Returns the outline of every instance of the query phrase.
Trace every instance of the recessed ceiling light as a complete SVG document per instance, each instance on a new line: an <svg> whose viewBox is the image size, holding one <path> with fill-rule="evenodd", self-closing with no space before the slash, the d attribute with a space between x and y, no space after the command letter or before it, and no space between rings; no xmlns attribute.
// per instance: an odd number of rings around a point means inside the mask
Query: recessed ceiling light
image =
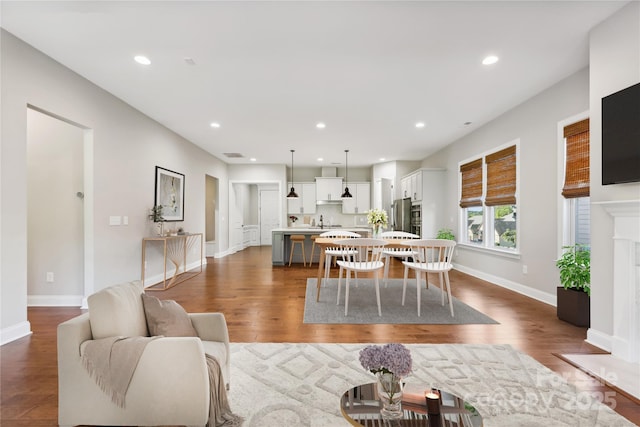
<svg viewBox="0 0 640 427"><path fill-rule="evenodd" d="M415 125L416 128L423 128L425 127L425 123L423 122L417 122Z"/></svg>
<svg viewBox="0 0 640 427"><path fill-rule="evenodd" d="M483 65L491 65L496 63L500 60L499 59L497 56L491 55L486 57L485 57L482 62Z"/></svg>
<svg viewBox="0 0 640 427"><path fill-rule="evenodd" d="M213 128L220 128L220 124L216 122L212 122L211 124L210 122L210 126Z"/></svg>
<svg viewBox="0 0 640 427"><path fill-rule="evenodd" d="M150 65L151 63L151 61L146 56L138 55L134 57L134 60L138 63L144 65Z"/></svg>
<svg viewBox="0 0 640 427"><path fill-rule="evenodd" d="M326 128L326 124L322 122L320 122L316 124L316 126L318 129L322 129Z"/></svg>
<svg viewBox="0 0 640 427"><path fill-rule="evenodd" d="M318 160L316 161L321 162L325 160L321 157L316 159Z"/></svg>
<svg viewBox="0 0 640 427"><path fill-rule="evenodd" d="M258 160L255 158L250 158L249 160L252 162L256 162Z"/></svg>
<svg viewBox="0 0 640 427"><path fill-rule="evenodd" d="M379 161L381 161L381 162L386 160L386 158L380 158Z"/></svg>

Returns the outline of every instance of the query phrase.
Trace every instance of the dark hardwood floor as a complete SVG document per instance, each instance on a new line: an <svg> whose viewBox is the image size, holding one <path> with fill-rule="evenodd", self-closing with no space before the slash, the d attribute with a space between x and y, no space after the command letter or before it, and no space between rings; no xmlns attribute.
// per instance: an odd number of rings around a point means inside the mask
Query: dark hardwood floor
<svg viewBox="0 0 640 427"><path fill-rule="evenodd" d="M559 353L598 353L598 349L585 343L586 329L572 326L556 319L555 308L483 281L455 271L451 273L452 292L456 297L498 321L498 325L337 325L302 324L306 278L316 276L317 264L312 268L299 266L271 267L271 247L254 247L221 259L210 258L203 273L168 290L153 293L161 299L174 299L191 312L219 311L225 313L232 342L340 342L467 343L485 343L508 344L527 354L581 388L600 396L612 390L553 355ZM1 347L1 408L0 423L2 427L25 426L57 426L57 384L56 325L83 312L75 308L28 308L28 317L34 334ZM616 392L610 402L616 411L635 423L640 425L640 405ZM394 261L391 271L392 277L402 277L401 263Z"/></svg>

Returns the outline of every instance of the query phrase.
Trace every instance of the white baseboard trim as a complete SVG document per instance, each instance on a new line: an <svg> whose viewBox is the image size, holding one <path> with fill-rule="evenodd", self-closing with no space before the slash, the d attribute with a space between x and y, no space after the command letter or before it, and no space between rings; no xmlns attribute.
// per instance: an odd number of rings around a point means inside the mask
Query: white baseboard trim
<svg viewBox="0 0 640 427"><path fill-rule="evenodd" d="M222 258L232 254L236 252L237 251L231 251L233 250L229 249L228 250L220 252L218 252L214 254L214 258Z"/></svg>
<svg viewBox="0 0 640 427"><path fill-rule="evenodd" d="M27 300L27 307L81 307L83 303L83 295L28 295Z"/></svg>
<svg viewBox="0 0 640 427"><path fill-rule="evenodd" d="M550 305L555 306L557 305L557 297L556 295L537 290L525 285L497 276L496 276L477 270L458 264L454 264L455 269L462 272L497 285Z"/></svg>
<svg viewBox="0 0 640 427"><path fill-rule="evenodd" d="M143 286L146 288L155 285L164 280L164 273L161 273L154 276L146 277ZM187 271L194 269L200 269L200 261L197 260L185 266ZM170 269L172 270L167 269L166 273L167 281L173 276L176 270L175 268ZM205 256L202 261L203 268L208 263Z"/></svg>
<svg viewBox="0 0 640 427"><path fill-rule="evenodd" d="M611 352L613 345L613 337L610 335L599 331L592 328L587 329L587 335L586 342L593 345L606 351Z"/></svg>
<svg viewBox="0 0 640 427"><path fill-rule="evenodd" d="M0 345L3 345L21 338L32 334L29 321L24 321L12 326L0 330Z"/></svg>

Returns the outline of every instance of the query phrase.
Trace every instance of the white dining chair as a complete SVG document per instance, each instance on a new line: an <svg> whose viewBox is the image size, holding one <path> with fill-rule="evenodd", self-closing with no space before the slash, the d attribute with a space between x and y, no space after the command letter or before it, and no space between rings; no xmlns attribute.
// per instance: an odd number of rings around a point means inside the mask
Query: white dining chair
<svg viewBox="0 0 640 427"><path fill-rule="evenodd" d="M379 272L383 269L384 265L381 259L383 247L388 243L384 240L380 239L362 238L355 238L336 241L342 252L341 258L336 262L340 268L338 283L337 304L340 303L341 284L343 272L346 271L345 297L345 316L348 316L349 289L351 272L355 272L356 278L358 273L373 273L374 277L374 283L379 317L381 314L381 309L379 285Z"/></svg>
<svg viewBox="0 0 640 427"><path fill-rule="evenodd" d="M324 268L325 266L324 283L329 278L330 272L330 266L333 260L343 256L343 252L339 245L336 244L335 246L330 246L325 249L325 261ZM335 238L348 239L359 238L362 236L357 233L344 230L332 230L320 234L319 237L324 238ZM345 254L348 255L354 255L352 254Z"/></svg>
<svg viewBox="0 0 640 427"><path fill-rule="evenodd" d="M441 303L444 307L444 301L445 285L449 304L451 316L454 317L449 276L449 272L452 268L452 257L456 242L451 240L439 239L425 239L402 243L415 252L414 261L402 261L405 267L404 272L404 276L402 298L402 304L404 307L409 268L414 270L416 277L417 299L417 310L418 316L420 316L421 302L421 278L423 271L425 274L425 280L428 287L428 273L437 273L439 277L441 293L442 298Z"/></svg>
<svg viewBox="0 0 640 427"><path fill-rule="evenodd" d="M389 266L393 257L405 259L411 258L416 254L408 247L384 247L382 254L382 259L385 265L384 270L383 281L386 288L388 283ZM412 233L401 231L387 231L380 234L380 239L391 240L400 240L419 239L420 236Z"/></svg>

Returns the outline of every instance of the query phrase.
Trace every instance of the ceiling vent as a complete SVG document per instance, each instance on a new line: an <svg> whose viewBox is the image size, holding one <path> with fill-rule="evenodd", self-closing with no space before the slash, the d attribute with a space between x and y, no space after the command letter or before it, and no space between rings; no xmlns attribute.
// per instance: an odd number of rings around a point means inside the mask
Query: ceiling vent
<svg viewBox="0 0 640 427"><path fill-rule="evenodd" d="M244 155L243 155L239 153L222 153L228 158L244 158Z"/></svg>

